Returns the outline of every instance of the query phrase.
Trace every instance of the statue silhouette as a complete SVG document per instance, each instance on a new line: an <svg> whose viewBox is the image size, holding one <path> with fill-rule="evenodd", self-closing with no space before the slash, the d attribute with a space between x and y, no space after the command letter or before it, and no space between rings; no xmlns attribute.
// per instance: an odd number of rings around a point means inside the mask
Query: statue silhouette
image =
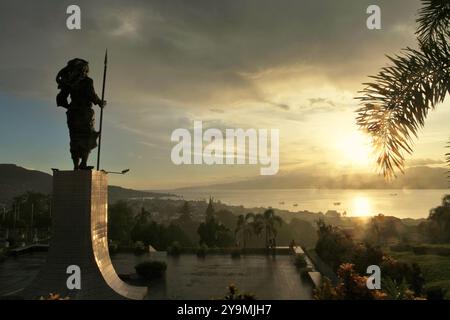
<svg viewBox="0 0 450 320"><path fill-rule="evenodd" d="M70 141L70 151L74 166L74 170L83 169L92 169L93 167L87 165L88 158L91 150L97 147L97 140L99 133L94 129L95 117L95 113L91 106L94 104L102 108L106 105L106 101L102 101L95 92L92 79L88 77L89 69L89 65L87 61L76 58L68 62L67 66L58 72L56 79L60 91L57 95L56 100L57 106L67 109L67 124L69 129ZM70 104L68 101L70 96Z"/></svg>

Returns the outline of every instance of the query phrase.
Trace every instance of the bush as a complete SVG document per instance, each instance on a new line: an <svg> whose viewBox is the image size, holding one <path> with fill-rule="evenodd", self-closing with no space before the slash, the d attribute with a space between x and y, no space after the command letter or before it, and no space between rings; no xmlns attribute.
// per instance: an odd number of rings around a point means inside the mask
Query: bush
<svg viewBox="0 0 450 320"><path fill-rule="evenodd" d="M307 267L307 263L304 256L299 254L295 256L294 265L299 269L305 268Z"/></svg>
<svg viewBox="0 0 450 320"><path fill-rule="evenodd" d="M431 287L426 290L426 294L427 300L444 300L447 290L444 288L438 286L434 286L432 287Z"/></svg>
<svg viewBox="0 0 450 320"><path fill-rule="evenodd" d="M355 251L355 244L350 236L338 227L326 223L321 219L317 222L318 234L318 239L315 248L315 250L319 257L335 271L339 269L340 265L348 261L352 261Z"/></svg>
<svg viewBox="0 0 450 320"><path fill-rule="evenodd" d="M6 250L1 248L0 249L0 263L6 260Z"/></svg>
<svg viewBox="0 0 450 320"><path fill-rule="evenodd" d="M146 252L146 248L143 242L141 241L136 241L134 245L134 254L137 255L141 255L145 253Z"/></svg>
<svg viewBox="0 0 450 320"><path fill-rule="evenodd" d="M176 241L174 241L167 249L167 253L168 255L177 256L181 254L181 248L180 244Z"/></svg>
<svg viewBox="0 0 450 320"><path fill-rule="evenodd" d="M383 273L383 277L389 277L398 284L402 282L406 278L410 278L411 274L411 269L407 263L397 260L389 256L385 256L380 266Z"/></svg>
<svg viewBox="0 0 450 320"><path fill-rule="evenodd" d="M305 281L311 281L311 277L310 279L309 274L310 270L307 268L302 268L300 272L300 277Z"/></svg>
<svg viewBox="0 0 450 320"><path fill-rule="evenodd" d="M236 259L240 258L241 256L241 250L239 249L233 249L231 252L231 258Z"/></svg>
<svg viewBox="0 0 450 320"><path fill-rule="evenodd" d="M109 251L110 254L114 254L118 252L118 247L119 249L118 243L116 241L110 240L108 245Z"/></svg>
<svg viewBox="0 0 450 320"><path fill-rule="evenodd" d="M149 280L162 277L164 274L166 270L167 266L165 262L155 261L144 261L135 266L136 273L143 278L147 280Z"/></svg>
<svg viewBox="0 0 450 320"><path fill-rule="evenodd" d="M203 244L204 245L199 246L196 251L196 255L199 257L204 258L206 256L208 248L207 246Z"/></svg>
<svg viewBox="0 0 450 320"><path fill-rule="evenodd" d="M208 247L208 250L207 250L209 254L219 254L223 252L223 249L216 247L218 246L214 246L212 247Z"/></svg>
<svg viewBox="0 0 450 320"><path fill-rule="evenodd" d="M256 300L255 294L243 292L245 293L240 293L236 286L234 284L230 284L228 287L228 292L226 296L225 295L224 300Z"/></svg>
<svg viewBox="0 0 450 320"><path fill-rule="evenodd" d="M62 298L60 294L49 293L48 297L41 296L39 299L40 300L69 300L70 298L68 297Z"/></svg>

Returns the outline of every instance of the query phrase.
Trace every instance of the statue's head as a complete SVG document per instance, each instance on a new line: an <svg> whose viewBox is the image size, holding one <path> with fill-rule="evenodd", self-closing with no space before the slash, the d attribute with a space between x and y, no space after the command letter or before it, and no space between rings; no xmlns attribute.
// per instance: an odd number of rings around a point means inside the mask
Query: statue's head
<svg viewBox="0 0 450 320"><path fill-rule="evenodd" d="M89 63L85 60L78 58L74 58L76 59L73 59L68 62L68 66L74 73L85 76L89 73Z"/></svg>
<svg viewBox="0 0 450 320"><path fill-rule="evenodd" d="M63 85L68 86L74 85L87 76L89 72L89 63L85 60L77 58L70 60L67 64L67 66L62 69L58 74L56 80L59 86Z"/></svg>

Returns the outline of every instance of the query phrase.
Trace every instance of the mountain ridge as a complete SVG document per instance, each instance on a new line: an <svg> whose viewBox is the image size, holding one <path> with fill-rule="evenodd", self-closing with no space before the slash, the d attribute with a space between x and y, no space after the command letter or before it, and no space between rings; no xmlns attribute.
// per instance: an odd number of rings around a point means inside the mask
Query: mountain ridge
<svg viewBox="0 0 450 320"><path fill-rule="evenodd" d="M52 191L52 175L36 170L29 169L13 164L0 164L0 203L5 203L12 200L14 197L19 195L28 191L37 192L45 194L50 194ZM137 197L151 197L172 196L172 194L137 190L125 188L118 186L110 185L108 188L108 202L113 203L119 200Z"/></svg>
<svg viewBox="0 0 450 320"><path fill-rule="evenodd" d="M319 189L446 189L450 187L450 181L447 181L448 169L440 167L416 166L405 169L405 174L401 175L396 179L391 181L386 181L381 176L374 174L364 174L360 173L348 174L343 174L331 176L303 171L275 176L262 176L240 181L199 186L178 188L172 191L183 190L188 190L209 188L214 189L312 189L310 188Z"/></svg>

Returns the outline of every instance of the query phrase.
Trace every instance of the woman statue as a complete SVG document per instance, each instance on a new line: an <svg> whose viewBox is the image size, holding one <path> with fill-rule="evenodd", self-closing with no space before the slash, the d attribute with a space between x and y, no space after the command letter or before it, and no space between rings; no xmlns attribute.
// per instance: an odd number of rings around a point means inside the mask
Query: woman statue
<svg viewBox="0 0 450 320"><path fill-rule="evenodd" d="M74 170L83 169L92 169L92 166L87 166L88 157L92 149L97 148L97 140L99 133L94 130L95 113L91 106L94 104L102 108L106 105L106 101L102 101L95 92L92 79L88 77L89 65L87 61L76 58L68 62L67 66L60 70L56 77L56 81L60 90L56 98L57 106L67 109L67 121L70 137L70 151L74 166ZM67 101L70 95L70 103Z"/></svg>

